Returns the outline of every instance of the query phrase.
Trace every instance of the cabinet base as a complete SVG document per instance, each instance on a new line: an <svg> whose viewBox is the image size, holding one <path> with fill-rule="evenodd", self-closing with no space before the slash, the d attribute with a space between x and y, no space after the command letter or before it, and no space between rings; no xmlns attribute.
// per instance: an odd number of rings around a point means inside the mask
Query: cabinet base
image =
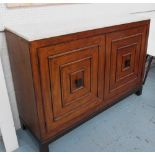
<svg viewBox="0 0 155 155"><path fill-rule="evenodd" d="M41 142L40 140L36 138L37 142L38 140L39 147L39 151L42 152L49 152L49 147L48 145L60 137L72 130L82 124L95 116L100 113L104 111L120 101L125 98L134 93L138 96L140 96L142 93L143 87L142 86L138 88L140 89L136 89L135 91L130 92L121 98L110 104L109 106L105 107L101 110L97 111L93 114L89 116L89 117L76 124L74 124L76 125L67 130L63 133L55 137L56 138L51 138L51 139L45 142ZM23 122L22 120L21 122L22 128L23 130L28 129L29 129L28 126L26 126ZM30 129L30 131L32 134L33 136L33 133L31 131Z"/></svg>
<svg viewBox="0 0 155 155"><path fill-rule="evenodd" d="M39 151L42 152L49 152L49 147L48 146L51 141L50 142L46 142L46 144L44 141L44 143L39 140L34 136L36 139L38 143L39 147ZM27 125L26 127L26 125L22 119L20 117L21 127L23 130L29 129L27 130L29 130L32 135L33 135L33 134L29 128L28 127Z"/></svg>
<svg viewBox="0 0 155 155"><path fill-rule="evenodd" d="M20 119L21 127L24 131L25 130L27 129L25 125L22 120L23 119Z"/></svg>
<svg viewBox="0 0 155 155"><path fill-rule="evenodd" d="M39 151L42 152L49 152L49 150L48 143L39 143Z"/></svg>
<svg viewBox="0 0 155 155"><path fill-rule="evenodd" d="M138 92L134 93L138 96L142 95L143 86L142 88L142 85L139 89L139 90L136 91Z"/></svg>
<svg viewBox="0 0 155 155"><path fill-rule="evenodd" d="M26 130L26 126L23 124L21 124L21 128L24 130Z"/></svg>

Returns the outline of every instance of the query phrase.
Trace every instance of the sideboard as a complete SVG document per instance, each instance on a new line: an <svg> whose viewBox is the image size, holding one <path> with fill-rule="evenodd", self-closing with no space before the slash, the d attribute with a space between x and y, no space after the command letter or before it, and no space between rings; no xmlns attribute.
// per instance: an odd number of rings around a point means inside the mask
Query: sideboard
<svg viewBox="0 0 155 155"><path fill-rule="evenodd" d="M127 23L116 24L111 26L101 27L89 30L67 34L62 34L55 36L49 36L44 38L28 39L10 27L5 30L14 85L20 118L23 129L28 128L37 139L40 145L40 151L48 151L48 144L77 126L84 122L131 94L134 93L141 96L145 62L150 21L147 19L143 20L131 21Z"/></svg>

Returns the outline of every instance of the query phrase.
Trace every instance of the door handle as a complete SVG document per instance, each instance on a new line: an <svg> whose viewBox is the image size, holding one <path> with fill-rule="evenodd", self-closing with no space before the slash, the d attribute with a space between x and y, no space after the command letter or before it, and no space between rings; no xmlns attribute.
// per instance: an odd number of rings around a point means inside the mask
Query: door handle
<svg viewBox="0 0 155 155"><path fill-rule="evenodd" d="M76 79L75 82L77 88L81 87L83 84L83 79Z"/></svg>
<svg viewBox="0 0 155 155"><path fill-rule="evenodd" d="M126 67L124 68L130 67L130 59L126 59L128 60L125 60L124 66Z"/></svg>

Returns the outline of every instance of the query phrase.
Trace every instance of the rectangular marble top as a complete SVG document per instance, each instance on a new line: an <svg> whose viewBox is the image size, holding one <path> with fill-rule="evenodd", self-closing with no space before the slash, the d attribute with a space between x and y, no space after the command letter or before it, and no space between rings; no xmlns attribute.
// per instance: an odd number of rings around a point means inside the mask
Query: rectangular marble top
<svg viewBox="0 0 155 155"><path fill-rule="evenodd" d="M24 24L7 24L5 25L5 29L10 31L14 33L28 41L31 41L43 39L53 37L69 34L83 31L92 30L94 29L107 27L117 25L145 20L150 19L146 16L138 16L134 14L117 15L111 14L101 14L99 15L85 18L73 19L62 21L57 21L53 22L49 20L47 21L43 19L39 20L41 21L36 23L35 22Z"/></svg>

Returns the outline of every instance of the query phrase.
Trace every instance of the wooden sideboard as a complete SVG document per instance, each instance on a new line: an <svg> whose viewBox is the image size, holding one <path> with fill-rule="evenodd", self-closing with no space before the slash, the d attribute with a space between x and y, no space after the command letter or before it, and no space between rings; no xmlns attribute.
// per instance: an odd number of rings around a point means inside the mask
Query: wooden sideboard
<svg viewBox="0 0 155 155"><path fill-rule="evenodd" d="M143 79L148 37L149 27L149 20L142 20L144 21L135 22L81 32L54 37L32 41L28 41L7 30L5 31L9 53L10 60L14 84L20 119L22 124L23 128L27 127L39 141L40 147L40 151L48 151L48 144L77 126L101 112L115 103L133 93L140 95L142 92L142 83Z"/></svg>

